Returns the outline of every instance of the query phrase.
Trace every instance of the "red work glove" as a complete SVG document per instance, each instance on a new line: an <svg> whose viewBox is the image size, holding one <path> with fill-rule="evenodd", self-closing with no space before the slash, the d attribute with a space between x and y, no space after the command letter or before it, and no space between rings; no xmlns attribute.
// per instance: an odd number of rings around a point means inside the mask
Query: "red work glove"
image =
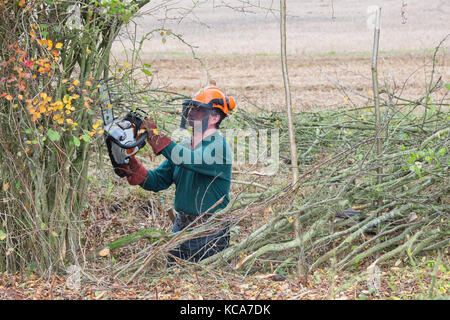
<svg viewBox="0 0 450 320"><path fill-rule="evenodd" d="M129 164L121 164L120 166L121 170L125 172L127 175L126 177L129 184L132 185L138 185L145 181L147 174L147 170L135 157L131 157L130 160Z"/></svg>
<svg viewBox="0 0 450 320"><path fill-rule="evenodd" d="M147 140L156 155L159 155L163 149L169 145L172 141L169 137L163 134L159 134L155 123L152 118L149 117L144 120L139 129L143 129L147 131L148 135L148 136Z"/></svg>

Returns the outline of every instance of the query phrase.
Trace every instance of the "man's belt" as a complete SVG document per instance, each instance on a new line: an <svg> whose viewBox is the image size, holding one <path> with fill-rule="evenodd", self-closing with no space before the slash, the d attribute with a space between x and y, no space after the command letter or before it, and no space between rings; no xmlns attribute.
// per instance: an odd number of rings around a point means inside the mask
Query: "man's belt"
<svg viewBox="0 0 450 320"><path fill-rule="evenodd" d="M189 225L193 227L194 227L207 221L212 215L210 214L203 214L199 215L187 214L182 212L178 212L178 218L176 221L180 230L183 229Z"/></svg>

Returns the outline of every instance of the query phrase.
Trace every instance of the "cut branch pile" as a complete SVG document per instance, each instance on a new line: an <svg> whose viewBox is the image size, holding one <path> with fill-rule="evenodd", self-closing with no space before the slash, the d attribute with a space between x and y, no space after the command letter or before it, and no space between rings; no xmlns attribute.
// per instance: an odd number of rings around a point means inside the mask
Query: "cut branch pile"
<svg viewBox="0 0 450 320"><path fill-rule="evenodd" d="M374 106L340 111L303 112L295 116L297 149L299 156L300 177L296 184L283 189L273 188L257 195L250 195L254 200L234 207L249 211L256 204L279 208L269 221L253 232L244 240L232 246L223 252L204 261L204 265L223 266L236 259L235 270L246 266L248 271L265 262L278 262L278 268L289 265L295 267L295 250L300 244L294 233L295 216L299 216L303 232L302 240L310 271L332 261L336 268L350 268L364 262L382 263L394 259L397 264L422 253L443 248L447 251L450 238L448 225L449 165L449 104L444 102L448 92L448 84L444 87L440 79L430 85L425 96L413 101L397 98L393 93L385 92L386 102L381 105L383 112L381 136L376 137ZM235 115L256 128L273 128L273 124L286 128L287 120L284 113L271 113L257 117L241 112ZM289 146L287 132L281 130L280 141L281 158L289 164ZM430 96L440 90L444 93L439 103L432 102ZM382 143L382 153L378 157L375 146L380 139ZM381 178L376 171L379 167L383 168Z"/></svg>

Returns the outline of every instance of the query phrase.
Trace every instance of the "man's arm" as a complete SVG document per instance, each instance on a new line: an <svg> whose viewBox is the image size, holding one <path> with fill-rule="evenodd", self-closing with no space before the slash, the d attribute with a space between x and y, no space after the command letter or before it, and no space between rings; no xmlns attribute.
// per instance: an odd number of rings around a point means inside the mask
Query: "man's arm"
<svg viewBox="0 0 450 320"><path fill-rule="evenodd" d="M146 190L157 192L165 189L169 188L173 181L173 174L174 166L171 162L166 159L160 166L153 170L147 170L147 174L145 180L141 183L139 185Z"/></svg>
<svg viewBox="0 0 450 320"><path fill-rule="evenodd" d="M158 191L166 189L172 184L173 180L173 175L174 165L170 161L166 160L157 168L154 170L147 170L135 157L131 157L129 164L120 166L123 171L127 173L127 180L130 185L139 185L146 190L153 191L157 192Z"/></svg>

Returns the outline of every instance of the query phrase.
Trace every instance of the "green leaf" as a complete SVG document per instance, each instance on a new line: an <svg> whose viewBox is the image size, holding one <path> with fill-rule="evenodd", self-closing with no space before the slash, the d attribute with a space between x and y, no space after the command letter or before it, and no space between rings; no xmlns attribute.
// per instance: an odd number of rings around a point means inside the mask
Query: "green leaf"
<svg viewBox="0 0 450 320"><path fill-rule="evenodd" d="M78 147L81 145L79 144L81 144L79 139L78 138L78 137L73 136L73 142L77 148Z"/></svg>
<svg viewBox="0 0 450 320"><path fill-rule="evenodd" d="M91 143L92 141L90 136L86 134L83 134L82 136L84 141L88 142L86 143Z"/></svg>
<svg viewBox="0 0 450 320"><path fill-rule="evenodd" d="M446 83L445 86L449 91L450 89L450 83Z"/></svg>
<svg viewBox="0 0 450 320"><path fill-rule="evenodd" d="M0 229L0 241L1 241L5 240L7 235L4 231Z"/></svg>
<svg viewBox="0 0 450 320"><path fill-rule="evenodd" d="M51 129L50 129L47 131L47 135L51 141L58 141L60 140L60 136L59 133Z"/></svg>
<svg viewBox="0 0 450 320"><path fill-rule="evenodd" d="M141 71L148 76L152 76L152 72L146 69L142 68Z"/></svg>
<svg viewBox="0 0 450 320"><path fill-rule="evenodd" d="M445 154L446 152L446 148L444 147L440 149L436 154L436 156L440 157L441 156Z"/></svg>
<svg viewBox="0 0 450 320"><path fill-rule="evenodd" d="M147 68L151 68L151 65L147 63L143 63L143 66Z"/></svg>

